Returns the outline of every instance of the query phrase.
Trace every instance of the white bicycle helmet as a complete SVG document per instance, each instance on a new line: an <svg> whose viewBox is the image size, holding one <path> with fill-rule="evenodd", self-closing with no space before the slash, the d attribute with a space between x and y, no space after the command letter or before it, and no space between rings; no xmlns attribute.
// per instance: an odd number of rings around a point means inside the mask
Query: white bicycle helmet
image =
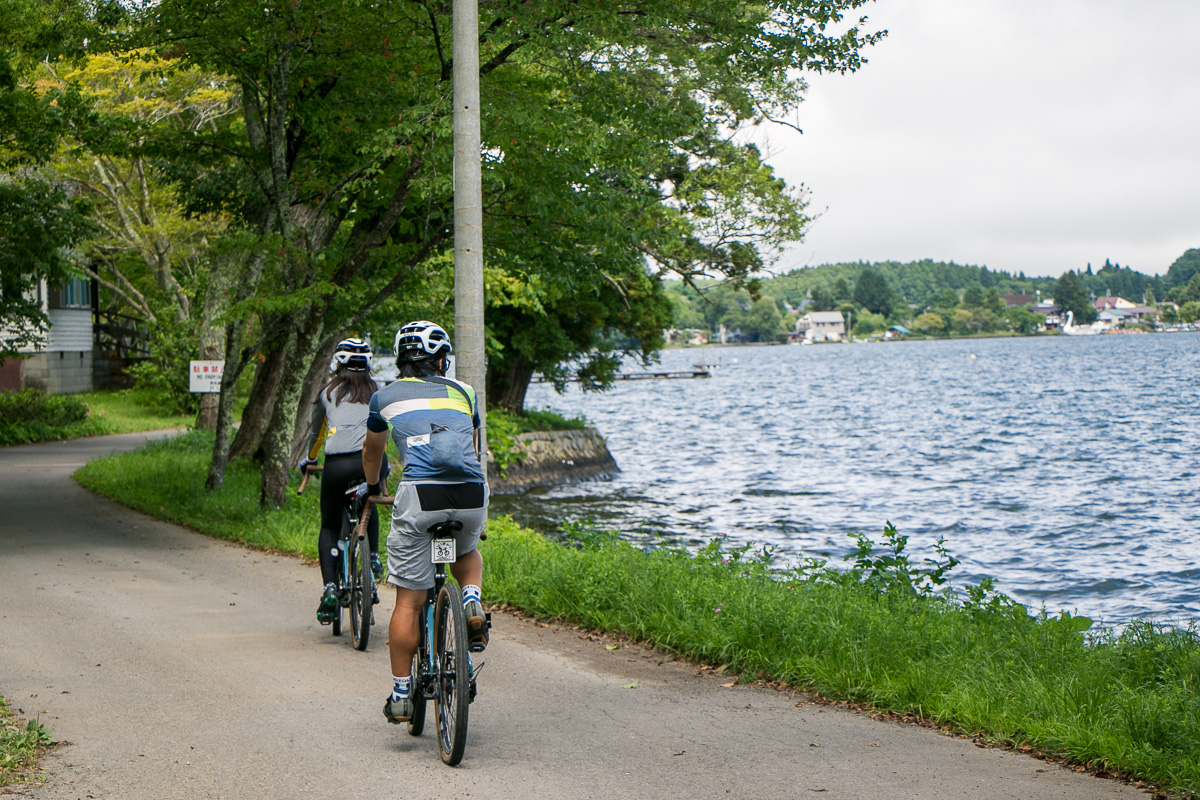
<svg viewBox="0 0 1200 800"><path fill-rule="evenodd" d="M398 330L394 343L394 351L399 361L418 361L442 357L452 352L452 344L445 330L436 324L428 321L421 320L408 323Z"/></svg>
<svg viewBox="0 0 1200 800"><path fill-rule="evenodd" d="M372 361L372 356L370 348L361 338L349 338L339 342L332 361L347 368L346 369L354 371L366 371L370 369Z"/></svg>

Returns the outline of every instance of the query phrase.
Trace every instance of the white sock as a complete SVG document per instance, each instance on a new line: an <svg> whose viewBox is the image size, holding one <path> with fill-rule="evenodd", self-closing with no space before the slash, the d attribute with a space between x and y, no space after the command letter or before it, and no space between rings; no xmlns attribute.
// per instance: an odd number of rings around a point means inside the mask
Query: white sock
<svg viewBox="0 0 1200 800"><path fill-rule="evenodd" d="M472 600L481 601L481 587L474 585L465 585L462 590L464 604Z"/></svg>
<svg viewBox="0 0 1200 800"><path fill-rule="evenodd" d="M406 698L410 695L411 676L399 677L393 675L393 684L392 699L398 701Z"/></svg>

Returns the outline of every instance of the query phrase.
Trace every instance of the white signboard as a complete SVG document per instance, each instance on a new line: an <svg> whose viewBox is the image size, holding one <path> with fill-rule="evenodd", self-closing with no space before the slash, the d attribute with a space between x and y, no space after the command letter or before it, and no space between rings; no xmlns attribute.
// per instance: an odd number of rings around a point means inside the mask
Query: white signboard
<svg viewBox="0 0 1200 800"><path fill-rule="evenodd" d="M190 393L219 393L224 363L223 361L190 361Z"/></svg>

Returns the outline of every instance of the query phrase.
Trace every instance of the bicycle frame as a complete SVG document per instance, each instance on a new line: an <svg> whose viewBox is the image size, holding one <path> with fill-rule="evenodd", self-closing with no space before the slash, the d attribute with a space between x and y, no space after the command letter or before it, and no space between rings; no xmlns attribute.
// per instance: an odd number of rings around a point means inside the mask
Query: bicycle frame
<svg viewBox="0 0 1200 800"><path fill-rule="evenodd" d="M358 650L365 650L369 640L370 628L373 624L373 606L379 602L372 567L368 535L369 513L360 513L356 497L359 487L346 491L342 513L342 524L336 539L336 569L338 606L332 624L332 635L341 636L342 610L349 607L353 646ZM308 465L302 471L303 477L296 494L302 494L311 476L323 472L321 465Z"/></svg>
<svg viewBox="0 0 1200 800"><path fill-rule="evenodd" d="M474 664L467 641L466 625L460 596L446 585L445 564L434 561L434 586L427 592L418 620L418 647L413 659L412 694L414 705L408 724L408 732L416 737L423 731L427 700L434 700L439 747L443 762L451 766L458 765L464 754L468 722L468 707L477 694L476 680L484 662ZM430 527L434 540L452 536L452 530L461 530L462 523L446 521ZM393 497L371 497L359 523L360 535L369 521L371 506L395 502Z"/></svg>

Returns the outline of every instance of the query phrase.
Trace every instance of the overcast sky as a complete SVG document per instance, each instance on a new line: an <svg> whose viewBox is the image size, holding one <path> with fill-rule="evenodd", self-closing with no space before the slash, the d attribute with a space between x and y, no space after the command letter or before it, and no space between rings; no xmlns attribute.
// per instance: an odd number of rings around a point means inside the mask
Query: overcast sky
<svg viewBox="0 0 1200 800"><path fill-rule="evenodd" d="M810 189L810 213L821 214L803 242L787 249L772 271L839 262L931 259L1032 275L1054 275L1110 260L1148 274L1161 274L1187 249L1200 244L1200 0L878 0L865 8L871 30L886 28L890 34L868 53L869 62L854 74L810 77L810 91L794 119L804 135L778 125L756 134L780 176Z"/></svg>

